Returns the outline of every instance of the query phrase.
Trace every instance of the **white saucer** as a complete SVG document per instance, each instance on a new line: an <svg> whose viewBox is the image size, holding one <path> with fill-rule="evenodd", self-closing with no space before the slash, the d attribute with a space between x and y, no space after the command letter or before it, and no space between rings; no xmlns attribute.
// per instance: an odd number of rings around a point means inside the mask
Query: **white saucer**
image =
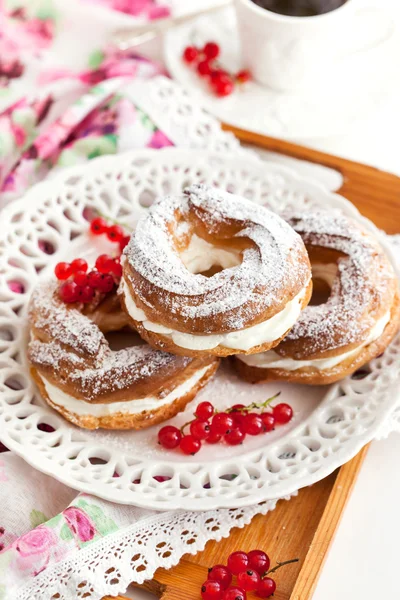
<svg viewBox="0 0 400 600"><path fill-rule="evenodd" d="M221 64L231 72L237 72L241 67L240 49L234 10L230 8L183 25L169 31L165 38L165 60L171 76L196 95L205 108L226 123L263 134L288 139L312 139L347 133L356 124L369 118L389 94L395 78L389 71L391 62L389 54L393 57L398 44L396 35L389 35L376 45L372 45L363 52L356 52L330 66L323 81L316 83L315 89L294 93L281 93L252 82L222 100L211 93L206 85L181 59L183 49L190 44L201 45L210 40L217 41L222 49Z"/></svg>

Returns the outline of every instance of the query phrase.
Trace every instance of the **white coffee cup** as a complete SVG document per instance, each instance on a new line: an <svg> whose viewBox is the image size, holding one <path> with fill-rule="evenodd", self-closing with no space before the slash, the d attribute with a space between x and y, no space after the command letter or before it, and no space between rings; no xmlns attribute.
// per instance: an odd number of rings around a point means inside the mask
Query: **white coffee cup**
<svg viewBox="0 0 400 600"><path fill-rule="evenodd" d="M333 62L342 60L351 55L371 48L392 36L394 27L388 15L376 7L367 7L357 0L348 0L338 8L323 14L307 17L299 17L282 15L260 7L250 0L235 0L239 32L241 41L243 61L244 66L250 70L255 80L262 84L281 91L291 91L314 85L320 76L327 71Z"/></svg>

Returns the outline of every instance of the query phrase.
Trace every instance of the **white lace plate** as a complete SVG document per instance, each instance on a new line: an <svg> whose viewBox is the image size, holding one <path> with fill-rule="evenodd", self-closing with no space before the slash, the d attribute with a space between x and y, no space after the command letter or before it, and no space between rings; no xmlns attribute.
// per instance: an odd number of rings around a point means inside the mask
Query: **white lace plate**
<svg viewBox="0 0 400 600"><path fill-rule="evenodd" d="M221 65L230 72L235 73L242 68L235 12L232 7L212 15L200 18L170 30L165 37L164 52L166 64L173 78L189 90L206 109L223 121L241 128L272 136L289 139L315 139L347 133L358 123L365 123L388 96L393 85L390 56L398 53L396 36L382 36L381 43L373 43L363 52L355 52L333 64L327 64L326 79L316 82L315 88L300 92L281 93L253 81L226 98L219 98L210 92L207 85L181 59L184 48L195 43L200 47L209 40L216 40L222 49ZM275 49L279 61L285 66L279 51ZM374 29L363 27L368 33Z"/></svg>
<svg viewBox="0 0 400 600"><path fill-rule="evenodd" d="M343 211L373 228L387 248L385 238L344 199L280 166L241 156L235 158L189 150L165 149L139 151L113 157L100 158L87 165L63 172L53 179L35 186L22 199L7 207L2 213L0 239L0 435L2 442L36 468L53 476L69 486L117 502L161 510L177 508L196 510L244 506L287 495L324 477L355 455L362 446L371 440L396 405L400 354L400 336L381 357L373 361L362 379L349 377L339 384L318 388L279 384L253 386L238 380L226 362L217 375L185 412L172 420L179 424L186 420L200 400L209 399L218 407L264 399L279 390L283 399L294 407L295 417L291 423L269 434L247 439L241 447L204 446L196 457L185 457L178 452L164 451L156 443L157 427L140 432L84 431L68 423L43 402L30 378L25 354L28 335L26 312L30 292L40 278L50 275L56 262L80 255L90 259L111 247L107 241L89 238L86 212L93 209L132 226L145 211L156 194L176 191L196 180L218 185L275 208L317 206ZM43 423L50 424L55 430L49 433L40 428ZM168 479L159 482L157 476Z"/></svg>

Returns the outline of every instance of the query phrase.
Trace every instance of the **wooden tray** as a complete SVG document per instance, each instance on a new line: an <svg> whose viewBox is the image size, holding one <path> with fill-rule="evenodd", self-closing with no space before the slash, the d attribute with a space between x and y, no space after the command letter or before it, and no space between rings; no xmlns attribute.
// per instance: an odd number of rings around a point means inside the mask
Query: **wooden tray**
<svg viewBox="0 0 400 600"><path fill-rule="evenodd" d="M308 600L312 597L323 563L367 450L365 447L354 459L323 480L308 488L300 490L299 495L288 502L282 500L275 510L265 516L256 516L248 526L240 530L233 530L230 537L219 542L209 542L204 550L193 557L184 558L178 566L168 571L159 568L153 580L141 586L163 600L200 600L200 585L207 577L207 569L214 564L225 562L230 552L240 549L247 551L256 548L261 548L268 552L273 562L299 557L299 562L284 568L276 573L277 589L274 600ZM389 233L400 233L400 178L367 166L326 154L314 150L224 125L224 129L231 131L244 143L255 145L265 149L330 167L341 172L345 183L339 191L356 205L361 212ZM248 594L249 600L256 597Z"/></svg>

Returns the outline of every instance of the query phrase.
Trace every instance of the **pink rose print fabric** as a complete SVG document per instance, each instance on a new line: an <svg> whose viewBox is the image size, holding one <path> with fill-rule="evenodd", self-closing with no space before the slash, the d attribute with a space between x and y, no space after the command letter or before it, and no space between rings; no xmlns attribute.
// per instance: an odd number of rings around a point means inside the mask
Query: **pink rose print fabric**
<svg viewBox="0 0 400 600"><path fill-rule="evenodd" d="M53 39L55 26L55 12L48 2L46 10L43 3L11 2L3 0L0 5L0 26L2 34L0 38L0 85L3 89L8 86L11 80L21 77L25 70L25 52L36 58L41 57L41 52L50 45Z"/></svg>
<svg viewBox="0 0 400 600"><path fill-rule="evenodd" d="M63 511L63 515L69 529L74 537L81 542L90 542L96 536L96 529L94 524L88 515L80 509L76 507L70 507Z"/></svg>
<svg viewBox="0 0 400 600"><path fill-rule="evenodd" d="M133 52L122 52L109 45L85 46L79 56L79 67L69 64L65 57L59 56L58 66L52 48L60 43L59 36L63 36L66 48L75 43L72 14L64 15L57 0L35 0L36 13L9 0L0 0L0 18L4 21L6 34L0 41L8 49L4 56L13 56L17 60L31 44L30 64L16 77L7 81L7 95L0 99L0 109L3 101L4 108L0 115L0 207L20 195L30 186L44 178L51 169L77 164L101 155L144 146L159 148L172 144L166 135L125 96L123 87L133 79L147 79L164 72L159 65ZM158 3L126 1L115 6L102 2L107 9L145 18L153 18ZM97 4L86 0L70 0L76 3L89 6L96 14ZM65 31L64 20L69 23L70 38ZM126 127L130 132L130 141L127 145ZM80 13L76 13L75 18L79 20Z"/></svg>
<svg viewBox="0 0 400 600"><path fill-rule="evenodd" d="M27 572L34 576L42 572L48 565L51 559L59 560L63 554L61 548L57 545L58 539L53 530L41 524L35 529L18 538L11 546L10 552L13 552L12 565L14 562L16 568L23 573Z"/></svg>
<svg viewBox="0 0 400 600"><path fill-rule="evenodd" d="M162 2L158 3L153 0L87 0L107 7L113 10L119 11L128 15L145 17L150 20L162 18L170 16L171 12L169 4Z"/></svg>
<svg viewBox="0 0 400 600"><path fill-rule="evenodd" d="M33 138L32 144L17 146L14 139L13 144L15 161L8 160L0 161L0 202L6 203L14 198L19 196L30 186L44 178L52 168L69 166L83 162L105 154L114 154L120 151L141 147L158 148L173 145L169 139L130 98L125 97L123 87L126 82L126 78L114 78L105 81L89 89L58 118L42 131L36 129L36 137L27 131L25 136ZM17 149L23 150L17 158Z"/></svg>
<svg viewBox="0 0 400 600"><path fill-rule="evenodd" d="M100 505L101 501L92 500L90 496L81 495L75 500L74 504L43 524L17 538L7 547L3 547L0 553L0 581L3 585L10 577L10 568L13 580L17 571L19 581L27 580L40 574L50 565L65 559L74 551L118 530L118 525L106 515ZM0 527L0 540L5 531ZM4 598L1 594L0 587L0 598Z"/></svg>
<svg viewBox="0 0 400 600"><path fill-rule="evenodd" d="M135 52L122 52L104 41L103 37L109 38L113 30L127 25L128 21L146 20L168 16L167 5L157 3L152 0L120 0L113 2L92 2L88 0L71 0L67 3L57 0L37 0L30 2L19 0L0 0L0 207L21 194L31 185L44 177L60 160L64 166L118 150L118 138L123 116L118 106L108 109L107 102L112 100L112 95L127 82L133 78L147 79L163 72L160 66L142 57ZM89 20L95 35L86 40L82 26L83 17ZM80 50L71 61L71 47L76 47L80 35ZM102 129L99 122L100 117L109 119ZM91 128L91 119L98 123ZM81 137L87 138L84 142L78 143ZM129 110L125 108L127 119Z"/></svg>

